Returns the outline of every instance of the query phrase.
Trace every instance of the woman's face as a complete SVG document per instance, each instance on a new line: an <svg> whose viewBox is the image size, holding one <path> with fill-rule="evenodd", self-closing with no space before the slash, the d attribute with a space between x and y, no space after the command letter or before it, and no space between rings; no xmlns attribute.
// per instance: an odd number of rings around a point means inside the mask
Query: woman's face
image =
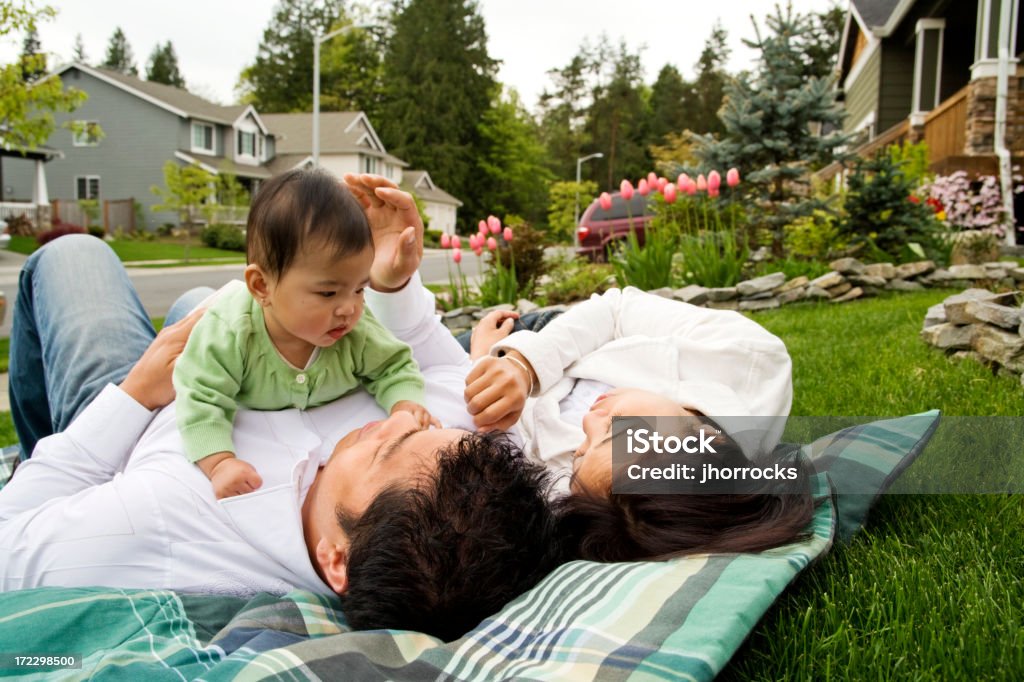
<svg viewBox="0 0 1024 682"><path fill-rule="evenodd" d="M586 438L574 454L572 491L578 492L584 489L592 493L609 494L612 480L612 418L631 416L649 417L662 416L692 416L696 414L672 400L651 392L638 389L618 388L599 396L583 419L582 425Z"/></svg>

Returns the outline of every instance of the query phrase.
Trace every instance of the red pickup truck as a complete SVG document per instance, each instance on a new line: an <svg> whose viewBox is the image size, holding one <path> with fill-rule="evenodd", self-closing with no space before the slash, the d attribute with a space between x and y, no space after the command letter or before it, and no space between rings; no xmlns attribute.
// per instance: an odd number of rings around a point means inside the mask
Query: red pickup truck
<svg viewBox="0 0 1024 682"><path fill-rule="evenodd" d="M626 239L631 229L635 230L640 243L643 244L645 228L653 216L654 192L642 197L637 191L627 203L618 192L611 193L612 205L607 211L601 207L599 200L595 199L585 210L577 227L578 243L576 254L586 256L593 260L604 261L617 246L620 241Z"/></svg>

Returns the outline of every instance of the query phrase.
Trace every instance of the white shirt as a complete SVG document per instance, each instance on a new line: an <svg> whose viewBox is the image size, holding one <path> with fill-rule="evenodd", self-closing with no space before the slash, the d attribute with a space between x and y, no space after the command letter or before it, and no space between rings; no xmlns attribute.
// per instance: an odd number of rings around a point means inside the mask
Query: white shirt
<svg viewBox="0 0 1024 682"><path fill-rule="evenodd" d="M280 594L296 587L323 593L332 592L314 572L303 537L299 510L318 468L344 434L386 415L363 390L316 409L267 412L240 410L234 426L239 457L252 463L264 480L261 489L249 494L217 501L204 474L185 459L172 405L152 414L117 387L109 384L64 432L41 440L31 459L21 464L11 482L0 493L0 587L3 591L51 585L156 588L243 595L263 591ZM462 399L469 359L435 314L433 296L420 286L418 275L403 291L392 294L368 293L367 299L377 317L401 339L411 345L426 379L426 406L448 427L473 428Z"/></svg>

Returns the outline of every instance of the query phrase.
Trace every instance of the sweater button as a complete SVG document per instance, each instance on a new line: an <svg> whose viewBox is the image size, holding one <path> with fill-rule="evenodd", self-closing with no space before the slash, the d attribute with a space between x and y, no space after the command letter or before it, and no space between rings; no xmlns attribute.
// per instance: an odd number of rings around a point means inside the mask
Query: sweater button
<svg viewBox="0 0 1024 682"><path fill-rule="evenodd" d="M305 383L307 378L305 374L304 374L299 373L296 377L296 382L301 385Z"/></svg>

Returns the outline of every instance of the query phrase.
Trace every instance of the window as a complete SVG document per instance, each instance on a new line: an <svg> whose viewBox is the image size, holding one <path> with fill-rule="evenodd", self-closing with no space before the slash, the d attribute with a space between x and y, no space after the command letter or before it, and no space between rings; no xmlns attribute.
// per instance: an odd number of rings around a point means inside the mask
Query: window
<svg viewBox="0 0 1024 682"><path fill-rule="evenodd" d="M377 159L373 157L364 157L363 172L373 174L377 173Z"/></svg>
<svg viewBox="0 0 1024 682"><path fill-rule="evenodd" d="M257 139L257 156L260 160L265 159L265 150L264 148L265 140L263 136L259 136Z"/></svg>
<svg viewBox="0 0 1024 682"><path fill-rule="evenodd" d="M76 200L95 200L99 198L100 188L100 176L76 176L75 181L75 196Z"/></svg>
<svg viewBox="0 0 1024 682"><path fill-rule="evenodd" d="M237 154L242 155L255 156L256 135L252 132L238 131L237 138Z"/></svg>
<svg viewBox="0 0 1024 682"><path fill-rule="evenodd" d="M79 120L74 122L75 129L73 129L73 145L77 147L92 146L97 146L100 140L100 136L98 122L92 121Z"/></svg>
<svg viewBox="0 0 1024 682"><path fill-rule="evenodd" d="M212 153L215 151L214 146L214 127L209 124L193 122L192 127L192 149L195 151L204 151Z"/></svg>

